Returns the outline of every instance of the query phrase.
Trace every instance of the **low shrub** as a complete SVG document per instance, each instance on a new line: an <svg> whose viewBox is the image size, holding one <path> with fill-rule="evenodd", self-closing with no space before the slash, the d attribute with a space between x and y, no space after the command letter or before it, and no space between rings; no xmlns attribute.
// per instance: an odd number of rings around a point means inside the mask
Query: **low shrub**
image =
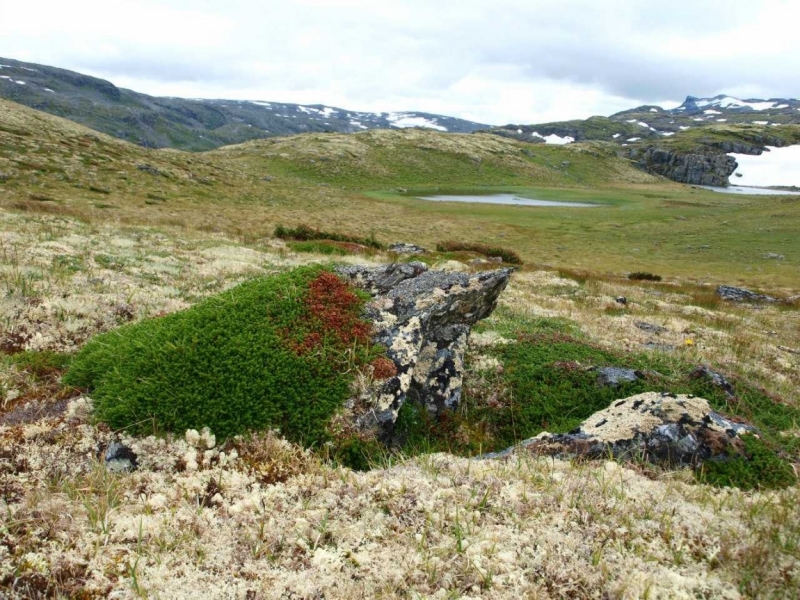
<svg viewBox="0 0 800 600"><path fill-rule="evenodd" d="M662 281L662 276L647 272L633 272L628 275L628 279L633 280L653 281L658 282Z"/></svg>
<svg viewBox="0 0 800 600"><path fill-rule="evenodd" d="M742 439L744 447L744 454L724 460L706 462L698 474L698 481L719 487L737 487L745 490L754 489L779 489L793 485L798 481L791 464L777 455L764 441L753 435L745 435Z"/></svg>
<svg viewBox="0 0 800 600"><path fill-rule="evenodd" d="M385 245L377 240L372 234L368 237L363 237L321 230L304 225L300 225L294 228L285 227L279 224L274 231L274 237L286 240L305 241L322 240L353 243L362 245L376 249L384 249Z"/></svg>
<svg viewBox="0 0 800 600"><path fill-rule="evenodd" d="M314 253L335 256L343 256L349 254L349 253L346 249L327 241L302 241L300 242L293 242L289 243L289 246L293 251L303 253Z"/></svg>
<svg viewBox="0 0 800 600"><path fill-rule="evenodd" d="M501 257L504 263L520 265L524 263L518 254L512 250L500 247L477 243L455 241L449 240L437 243L436 247L437 251L444 252L453 252L466 251L479 253L487 257Z"/></svg>
<svg viewBox="0 0 800 600"><path fill-rule="evenodd" d="M326 440L326 423L349 395L349 386L353 371L375 359L380 354L370 341L370 324L360 317L365 296L352 290L334 274L321 267L304 267L284 274L249 281L182 312L133 324L96 336L81 349L64 378L65 384L87 390L95 403L96 417L116 429L125 429L133 433L178 432L207 426L221 439L250 431L277 429L289 440L312 446Z"/></svg>

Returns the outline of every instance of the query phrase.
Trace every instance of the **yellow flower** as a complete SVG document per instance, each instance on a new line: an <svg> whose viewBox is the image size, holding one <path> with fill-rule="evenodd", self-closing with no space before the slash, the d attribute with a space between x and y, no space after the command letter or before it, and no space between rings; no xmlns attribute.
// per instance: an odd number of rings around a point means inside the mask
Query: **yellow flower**
<svg viewBox="0 0 800 600"><path fill-rule="evenodd" d="M694 341L691 339L686 339L685 341L685 345L688 346L692 346L694 345Z"/></svg>

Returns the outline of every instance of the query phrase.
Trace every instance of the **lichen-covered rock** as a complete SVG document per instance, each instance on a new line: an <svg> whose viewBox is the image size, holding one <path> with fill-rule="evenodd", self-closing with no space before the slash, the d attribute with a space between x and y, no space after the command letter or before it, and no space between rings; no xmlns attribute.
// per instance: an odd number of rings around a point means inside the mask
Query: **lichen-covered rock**
<svg viewBox="0 0 800 600"><path fill-rule="evenodd" d="M427 253L426 249L417 245L403 242L399 242L389 246L389 251L399 254L410 254L414 255Z"/></svg>
<svg viewBox="0 0 800 600"><path fill-rule="evenodd" d="M622 383L635 382L644 376L642 372L632 369L616 367L604 367L597 369L599 385L617 387Z"/></svg>
<svg viewBox="0 0 800 600"><path fill-rule="evenodd" d="M776 302L776 299L770 296L756 293L746 289L723 285L717 288L716 293L717 296L724 300L738 302Z"/></svg>
<svg viewBox="0 0 800 600"><path fill-rule="evenodd" d="M485 455L486 458L500 458L522 450L535 454L565 457L581 457L595 459L610 457L641 459L666 466L689 465L695 467L707 460L737 455L741 445L740 436L754 431L753 427L730 420L713 411L705 399L686 395L676 395L648 392L613 402L608 408L598 412L587 419L576 429L566 434L543 433L503 452Z"/></svg>
<svg viewBox="0 0 800 600"><path fill-rule="evenodd" d="M353 284L366 290L375 297L367 306L366 313L375 326L375 340L387 348L387 356L396 364L396 375L374 386L353 403L358 430L373 431L383 440L390 441L399 409L408 398L418 402L434 414L457 408L460 399L464 368L463 359L472 325L491 314L495 307L498 296L507 285L512 269L503 269L472 274L428 270L422 262L376 267L341 267L338 272Z"/></svg>

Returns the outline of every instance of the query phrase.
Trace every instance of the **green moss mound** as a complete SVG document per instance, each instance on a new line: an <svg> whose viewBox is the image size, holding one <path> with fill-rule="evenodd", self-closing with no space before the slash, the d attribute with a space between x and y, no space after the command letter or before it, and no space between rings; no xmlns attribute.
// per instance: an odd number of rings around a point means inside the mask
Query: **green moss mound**
<svg viewBox="0 0 800 600"><path fill-rule="evenodd" d="M290 440L312 446L326 439L326 423L349 395L350 372L375 357L376 351L369 342L370 326L360 318L364 297L350 290L338 277L321 267L309 267L267 278L249 281L180 313L140 322L95 337L78 353L64 379L65 384L88 390L95 403L97 418L113 427L140 434L168 431L180 433L190 428L210 427L220 439L253 430L277 428Z"/></svg>

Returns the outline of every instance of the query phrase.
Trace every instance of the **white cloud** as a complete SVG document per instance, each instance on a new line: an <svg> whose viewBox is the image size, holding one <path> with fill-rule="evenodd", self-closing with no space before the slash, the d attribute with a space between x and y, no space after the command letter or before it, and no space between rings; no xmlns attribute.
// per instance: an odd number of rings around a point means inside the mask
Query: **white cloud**
<svg viewBox="0 0 800 600"><path fill-rule="evenodd" d="M790 0L739 0L673 1L669 11L654 11L652 5L635 0L496 0L489 5L483 0L378 2L362 0L228 0L224 3L210 0L77 0L67 3L52 0L37 2L35 19L28 4L6 2L0 21L0 55L73 69L109 79L118 85L157 95L251 99L334 105L354 110L438 112L490 123L530 123L607 114L639 104L677 104L688 94L707 96L723 92L739 97L800 96L800 81L790 75L800 70L800 42L792 30L800 17L800 3Z"/></svg>

